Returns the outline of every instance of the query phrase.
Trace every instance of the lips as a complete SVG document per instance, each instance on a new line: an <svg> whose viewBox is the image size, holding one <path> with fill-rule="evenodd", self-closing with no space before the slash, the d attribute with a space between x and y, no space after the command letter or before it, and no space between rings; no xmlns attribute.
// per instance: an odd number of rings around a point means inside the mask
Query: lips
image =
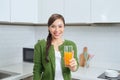
<svg viewBox="0 0 120 80"><path fill-rule="evenodd" d="M59 36L59 34L55 34L55 36Z"/></svg>
<svg viewBox="0 0 120 80"><path fill-rule="evenodd" d="M61 33L54 33L55 36L59 36Z"/></svg>

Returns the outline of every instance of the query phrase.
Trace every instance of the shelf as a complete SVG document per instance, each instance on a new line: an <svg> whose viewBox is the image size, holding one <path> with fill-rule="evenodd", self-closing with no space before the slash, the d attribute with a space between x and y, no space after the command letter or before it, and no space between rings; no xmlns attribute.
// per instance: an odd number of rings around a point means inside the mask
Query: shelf
<svg viewBox="0 0 120 80"><path fill-rule="evenodd" d="M97 23L66 23L65 26L109 26L113 25L116 26L120 26L120 22L107 22L101 23L103 22L99 22ZM28 26L47 26L47 23L34 23L20 22L10 22L4 21L0 21L0 25L15 25Z"/></svg>
<svg viewBox="0 0 120 80"><path fill-rule="evenodd" d="M32 23L20 22L9 22L5 21L7 22L1 21L0 20L0 25L16 25L29 26L47 26L47 23L39 23L41 24L37 23ZM91 24L89 23L66 23L65 26L91 26Z"/></svg>

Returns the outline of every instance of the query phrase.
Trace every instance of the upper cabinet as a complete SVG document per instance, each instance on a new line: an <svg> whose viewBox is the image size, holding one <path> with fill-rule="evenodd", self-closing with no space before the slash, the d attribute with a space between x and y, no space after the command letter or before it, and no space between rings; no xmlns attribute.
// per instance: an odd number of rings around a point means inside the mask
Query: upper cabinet
<svg viewBox="0 0 120 80"><path fill-rule="evenodd" d="M64 15L64 1L66 0L38 0L38 23L47 23L48 19L51 15L51 14L55 13L58 13Z"/></svg>
<svg viewBox="0 0 120 80"><path fill-rule="evenodd" d="M66 23L89 23L90 21L90 9L91 11L90 6L90 0L64 0L65 4L65 17Z"/></svg>
<svg viewBox="0 0 120 80"><path fill-rule="evenodd" d="M114 22L120 22L120 7L119 9L120 5L120 0L91 0L91 21L94 23L105 23L106 22L108 23L111 22L109 23Z"/></svg>
<svg viewBox="0 0 120 80"><path fill-rule="evenodd" d="M10 0L0 0L0 21L10 21Z"/></svg>
<svg viewBox="0 0 120 80"><path fill-rule="evenodd" d="M0 21L15 22L33 23L37 23L46 24L48 20L48 18L52 15L50 14L57 13L62 14L64 16L66 23L105 23L120 22L120 8L119 10L120 4L120 0L0 0Z"/></svg>
<svg viewBox="0 0 120 80"><path fill-rule="evenodd" d="M38 7L37 3L38 5L37 0L11 0L11 22L23 22L32 23L36 23L37 21L37 12Z"/></svg>

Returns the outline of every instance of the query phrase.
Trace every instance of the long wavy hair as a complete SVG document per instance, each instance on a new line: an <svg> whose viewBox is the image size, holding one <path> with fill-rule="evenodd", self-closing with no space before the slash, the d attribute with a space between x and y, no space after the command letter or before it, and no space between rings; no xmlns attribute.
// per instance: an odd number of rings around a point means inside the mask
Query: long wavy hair
<svg viewBox="0 0 120 80"><path fill-rule="evenodd" d="M65 21L63 16L59 14L52 14L48 20L48 27L50 27L53 22L58 19L61 19L63 22L65 26ZM49 62L49 58L48 57L49 53L49 49L51 45L52 40L52 36L50 32L51 31L47 31L49 32L47 37L46 50L46 61Z"/></svg>

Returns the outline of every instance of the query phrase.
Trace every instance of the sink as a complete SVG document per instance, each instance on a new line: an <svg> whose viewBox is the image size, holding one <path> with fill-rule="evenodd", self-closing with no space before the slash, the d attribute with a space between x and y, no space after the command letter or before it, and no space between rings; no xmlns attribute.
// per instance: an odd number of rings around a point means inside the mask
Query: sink
<svg viewBox="0 0 120 80"><path fill-rule="evenodd" d="M18 73L12 72L1 70L0 71L0 80L6 78L14 76L20 74Z"/></svg>
<svg viewBox="0 0 120 80"><path fill-rule="evenodd" d="M6 78L12 75L9 74L0 72L0 79Z"/></svg>

